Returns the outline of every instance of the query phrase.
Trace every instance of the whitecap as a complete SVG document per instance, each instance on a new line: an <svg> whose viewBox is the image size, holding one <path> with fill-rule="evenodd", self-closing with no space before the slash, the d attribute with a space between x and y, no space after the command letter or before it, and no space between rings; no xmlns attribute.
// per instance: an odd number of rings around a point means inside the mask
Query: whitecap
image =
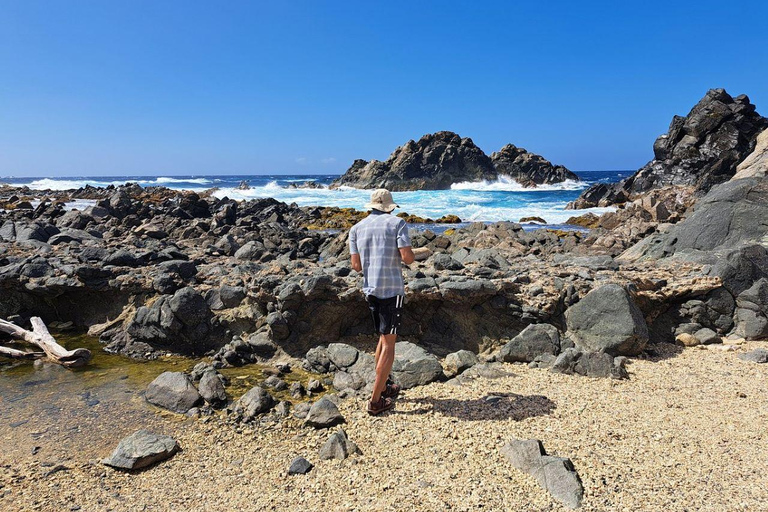
<svg viewBox="0 0 768 512"><path fill-rule="evenodd" d="M535 187L525 187L511 177L506 175L500 175L495 181L485 180L474 182L461 182L451 185L451 190L499 191L516 192L542 192L564 190L578 190L586 188L588 184L582 181L568 180L559 183L538 185Z"/></svg>

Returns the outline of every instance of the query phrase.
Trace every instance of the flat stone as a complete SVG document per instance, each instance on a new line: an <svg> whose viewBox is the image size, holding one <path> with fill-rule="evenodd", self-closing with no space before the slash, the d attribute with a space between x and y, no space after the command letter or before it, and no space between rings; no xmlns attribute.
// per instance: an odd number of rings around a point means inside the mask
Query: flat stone
<svg viewBox="0 0 768 512"><path fill-rule="evenodd" d="M768 363L768 349L760 348L739 355L738 358L742 360L761 364Z"/></svg>
<svg viewBox="0 0 768 512"><path fill-rule="evenodd" d="M131 470L140 469L169 458L179 450L179 446L176 440L166 435L159 435L142 429L121 440L112 454L101 462L106 465L120 469Z"/></svg>

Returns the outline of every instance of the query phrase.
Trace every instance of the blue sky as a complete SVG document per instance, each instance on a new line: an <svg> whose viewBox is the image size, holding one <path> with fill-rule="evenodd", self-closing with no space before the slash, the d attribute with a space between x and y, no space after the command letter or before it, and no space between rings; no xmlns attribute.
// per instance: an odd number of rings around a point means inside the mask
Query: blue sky
<svg viewBox="0 0 768 512"><path fill-rule="evenodd" d="M673 114L684 115L710 87L724 87L732 94L747 93L763 115L768 113L768 6L762 1L530 2L495 1L277 2L116 1L0 0L0 176L292 173L341 173L356 158L386 158L396 146L430 131L451 130L472 138L488 154L510 141L575 170L635 169L651 158L653 139L666 130Z"/></svg>

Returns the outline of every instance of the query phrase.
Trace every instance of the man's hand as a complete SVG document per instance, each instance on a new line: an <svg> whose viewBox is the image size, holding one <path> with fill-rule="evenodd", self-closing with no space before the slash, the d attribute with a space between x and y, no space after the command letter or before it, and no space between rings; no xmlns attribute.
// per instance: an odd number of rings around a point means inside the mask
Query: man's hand
<svg viewBox="0 0 768 512"><path fill-rule="evenodd" d="M357 272L361 272L362 268L361 259L359 254L352 254L351 257L351 263L352 269L356 271Z"/></svg>
<svg viewBox="0 0 768 512"><path fill-rule="evenodd" d="M399 248L400 255L403 262L407 265L409 265L415 261L415 257L411 246L407 247Z"/></svg>

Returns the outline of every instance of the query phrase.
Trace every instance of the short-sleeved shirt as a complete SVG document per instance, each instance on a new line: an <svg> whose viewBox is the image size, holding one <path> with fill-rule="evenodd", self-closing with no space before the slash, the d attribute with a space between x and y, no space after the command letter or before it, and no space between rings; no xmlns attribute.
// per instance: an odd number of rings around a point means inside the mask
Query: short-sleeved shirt
<svg viewBox="0 0 768 512"><path fill-rule="evenodd" d="M349 241L350 253L360 255L364 276L363 289L364 295L372 295L378 298L385 299L404 294L404 284L401 267L401 259L399 248L410 247L411 243L406 222L402 218L374 210L370 215L352 227L349 234Z"/></svg>

